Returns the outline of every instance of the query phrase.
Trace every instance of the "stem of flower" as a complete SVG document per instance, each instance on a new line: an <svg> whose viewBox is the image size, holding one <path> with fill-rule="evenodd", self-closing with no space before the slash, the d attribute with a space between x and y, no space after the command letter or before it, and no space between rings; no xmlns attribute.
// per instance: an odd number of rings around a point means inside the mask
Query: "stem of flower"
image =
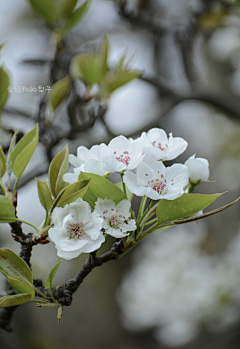
<svg viewBox="0 0 240 349"><path fill-rule="evenodd" d="M139 209L138 217L137 219L138 221L142 219L140 218L142 218L146 203L147 199L147 197L145 194L142 198Z"/></svg>
<svg viewBox="0 0 240 349"><path fill-rule="evenodd" d="M3 193L4 196L5 194L7 189L1 177L0 182L0 188Z"/></svg>
<svg viewBox="0 0 240 349"><path fill-rule="evenodd" d="M12 194L14 195L14 193L15 193L17 188L18 182L20 178L17 178L14 184L13 190Z"/></svg>
<svg viewBox="0 0 240 349"><path fill-rule="evenodd" d="M43 295L45 294L41 292L38 288L33 285L34 288L36 292L44 298L48 300L49 300L47 296L45 295ZM55 302L57 301L53 298L52 298L54 302L55 300ZM52 296L52 291L51 293L52 289L51 291L50 289L51 295Z"/></svg>
<svg viewBox="0 0 240 349"><path fill-rule="evenodd" d="M123 177L124 173L121 172L120 174L121 176L122 184L124 193L127 195L126 190L126 186L124 182L123 181Z"/></svg>
<svg viewBox="0 0 240 349"><path fill-rule="evenodd" d="M20 218L15 218L15 221L18 221L26 224L31 226L36 229L37 233L39 233L39 229L33 224L27 221L19 219Z"/></svg>
<svg viewBox="0 0 240 349"><path fill-rule="evenodd" d="M151 220L144 224L144 227L152 224L156 222L157 222L157 217L155 217L155 218Z"/></svg>
<svg viewBox="0 0 240 349"><path fill-rule="evenodd" d="M145 222L154 215L156 210L158 206L158 201L146 214L142 216L142 218L140 222L142 223L139 225L143 227Z"/></svg>

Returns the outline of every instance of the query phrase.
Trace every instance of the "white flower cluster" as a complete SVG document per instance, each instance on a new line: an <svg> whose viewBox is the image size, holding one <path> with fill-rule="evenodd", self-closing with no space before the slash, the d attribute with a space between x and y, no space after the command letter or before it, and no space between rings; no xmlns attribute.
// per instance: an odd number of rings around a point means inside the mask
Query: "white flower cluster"
<svg viewBox="0 0 240 349"><path fill-rule="evenodd" d="M105 240L104 232L114 237L119 238L126 236L129 231L134 231L136 228L135 220L130 219L130 201L126 200L121 200L115 207L115 203L111 200L98 198L96 203L95 210L91 213L91 206L80 198L75 201L63 207L65 208L57 207L53 210L52 219L53 227L49 229L49 237L55 244L58 256L67 260L77 257L82 253L88 253L97 250Z"/></svg>
<svg viewBox="0 0 240 349"><path fill-rule="evenodd" d="M123 181L127 186L130 192L138 196L147 196L154 200L164 199L173 200L181 196L186 190L191 181L190 173L200 182L208 178L209 173L207 160L191 158L184 164L174 164L168 167L164 166L163 161L172 160L184 152L187 146L187 142L181 138L174 138L171 133L168 138L165 132L161 129L153 128L148 133L142 133L141 137L135 140L119 136L111 140L109 144L94 145L90 150L81 145L77 151L77 156L70 154L69 161L74 167L74 173L66 173L63 177L64 181L71 183L77 182L80 172L87 172L103 176L115 172L123 173ZM75 258L83 252L92 252L99 248L105 239L103 234L104 232L117 238L121 238L129 234L128 232L136 230L136 223L134 219L130 219L130 201L124 199L116 205L112 200L98 198L93 213L88 203L79 198L76 202L71 203L62 208L54 208L52 216L52 222L54 226L49 230L49 237L56 245L58 256L67 259Z"/></svg>
<svg viewBox="0 0 240 349"><path fill-rule="evenodd" d="M239 320L240 295L239 291L240 287L239 275L240 271L240 232L223 255L214 256L208 255L201 250L200 246L205 233L198 231L194 232L196 225L190 225L191 230L186 226L172 229L170 235L167 231L160 234L155 234L145 241L135 256L135 263L132 269L125 277L118 292L118 300L121 307L125 326L133 330L155 329L154 334L159 341L171 346L183 345L196 337L203 324L210 330L218 330L231 325Z"/></svg>
<svg viewBox="0 0 240 349"><path fill-rule="evenodd" d="M188 163L190 162L192 174L194 171L194 178L197 176L200 181L206 180L205 172L208 171L209 176L208 162L204 163L204 169L197 166L198 160L186 162L185 165L179 164L175 164L166 168L163 163L163 161L174 159L184 152L187 147L187 142L181 138L174 137L170 133L169 139L163 129L154 128L146 133L142 133L141 137L135 140L120 136L116 137L107 145L103 143L99 145L94 145L90 150L81 145L77 151L77 156L70 154L69 161L74 167L74 173L67 173L62 178L67 182L72 183L76 182L81 171L88 172L100 175L105 175L114 172L124 172L123 181L131 192L139 197L145 195L154 200L164 199L173 200L182 195L189 182L189 170ZM204 179L202 179L202 171L204 171ZM131 172L135 169L135 173Z"/></svg>

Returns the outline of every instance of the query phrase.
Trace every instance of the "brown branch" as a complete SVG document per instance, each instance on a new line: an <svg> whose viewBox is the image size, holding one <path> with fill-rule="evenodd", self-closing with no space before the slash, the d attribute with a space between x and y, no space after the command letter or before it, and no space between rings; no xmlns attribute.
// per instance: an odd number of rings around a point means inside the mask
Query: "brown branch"
<svg viewBox="0 0 240 349"><path fill-rule="evenodd" d="M68 306L72 303L72 296L77 290L85 278L94 268L100 266L105 263L112 260L118 260L118 256L123 252L124 245L122 239L117 242L112 246L111 250L97 257L95 252L89 254L89 257L83 265L80 271L76 275L73 279L68 280L64 285L53 288L53 297L57 300L63 305ZM51 298L50 289L45 289L42 285L42 281L38 279L34 281L34 285L45 295L49 298Z"/></svg>
<svg viewBox="0 0 240 349"><path fill-rule="evenodd" d="M184 101L191 100L197 100L206 103L210 104L215 107L219 108L230 116L235 119L240 120L240 105L239 98L227 93L223 94L219 93L217 94L211 91L197 89L192 93L185 93L181 94L168 87L162 82L156 78L146 77L141 77L140 79L152 85L157 88L159 92L169 96L172 100L173 104L171 108Z"/></svg>

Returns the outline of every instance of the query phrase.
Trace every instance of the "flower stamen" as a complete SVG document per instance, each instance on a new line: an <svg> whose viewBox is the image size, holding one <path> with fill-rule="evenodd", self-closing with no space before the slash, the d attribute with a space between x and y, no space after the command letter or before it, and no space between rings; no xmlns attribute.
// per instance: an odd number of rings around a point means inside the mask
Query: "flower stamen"
<svg viewBox="0 0 240 349"><path fill-rule="evenodd" d="M151 142L154 147L158 148L163 151L167 148L169 147L167 146L169 145L165 144L165 147L161 145L163 144L159 143L158 142L158 145L156 141L152 141L154 142Z"/></svg>
<svg viewBox="0 0 240 349"><path fill-rule="evenodd" d="M156 180L152 180L148 182L148 184L152 189L160 194L164 193L166 189L167 184L166 184L167 182L165 178L164 181L163 181L159 179L154 179ZM162 176L161 174L161 178L163 178Z"/></svg>
<svg viewBox="0 0 240 349"><path fill-rule="evenodd" d="M81 236L85 233L85 228L84 230L85 223L81 222L77 223L69 223L67 226L67 234L69 237L70 238L79 238L77 239L81 240Z"/></svg>

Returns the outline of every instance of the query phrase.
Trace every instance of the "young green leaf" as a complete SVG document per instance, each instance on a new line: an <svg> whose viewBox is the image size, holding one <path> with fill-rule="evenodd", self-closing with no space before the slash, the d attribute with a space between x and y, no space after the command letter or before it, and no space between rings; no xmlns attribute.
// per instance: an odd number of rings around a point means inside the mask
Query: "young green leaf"
<svg viewBox="0 0 240 349"><path fill-rule="evenodd" d="M0 223L10 223L16 221L14 208L12 204L8 198L2 195L0 195Z"/></svg>
<svg viewBox="0 0 240 349"><path fill-rule="evenodd" d="M10 160L9 162L10 170L13 171L17 178L20 178L28 163L33 154L38 142L38 123L34 128L23 137L16 145L10 154Z"/></svg>
<svg viewBox="0 0 240 349"><path fill-rule="evenodd" d="M49 273L45 284L45 288L50 288L51 290L52 286L52 281L60 265L62 258L60 258L57 262L51 269Z"/></svg>
<svg viewBox="0 0 240 349"><path fill-rule="evenodd" d="M68 20L66 24L65 25L62 30L62 34L63 36L67 34L74 26L78 24L78 23L85 14L88 8L89 2L88 0L83 4L83 5L78 8L70 15Z"/></svg>
<svg viewBox="0 0 240 349"><path fill-rule="evenodd" d="M108 73L105 78L103 84L103 90L107 90L109 94L110 94L117 89L122 86L126 84L132 80L139 77L141 74L141 72L133 71L118 71L120 72L112 73ZM101 90L101 85L100 88Z"/></svg>
<svg viewBox="0 0 240 349"><path fill-rule="evenodd" d="M50 190L48 186L47 182L41 180L36 178L37 179L37 183L38 193L39 199L42 205L46 211L48 213L52 207L53 201Z"/></svg>
<svg viewBox="0 0 240 349"><path fill-rule="evenodd" d="M32 284L33 280L32 272L31 271L27 264L16 254L11 250L6 248L2 248L1 250L0 248L0 270L5 276L14 278L24 282Z"/></svg>
<svg viewBox="0 0 240 349"><path fill-rule="evenodd" d="M188 217L202 210L208 206L220 196L224 193L211 195L195 194L189 194L185 193L180 197L174 200L167 200L163 199L159 201L159 203L156 214L157 212L158 223L161 224Z"/></svg>
<svg viewBox="0 0 240 349"><path fill-rule="evenodd" d="M63 150L56 155L51 162L49 169L48 176L49 178L50 188L52 195L56 198L60 191L68 185L67 183L63 181L62 177L68 170L68 146L67 143Z"/></svg>
<svg viewBox="0 0 240 349"><path fill-rule="evenodd" d="M44 19L47 24L52 24L56 19L57 12L56 9L56 1L54 0L29 0L33 9L35 10L38 15Z"/></svg>
<svg viewBox="0 0 240 349"><path fill-rule="evenodd" d="M8 97L8 86L10 85L10 81L8 75L4 69L2 68L4 67L0 67L0 92L1 90L0 97L0 110L2 109L5 104Z"/></svg>
<svg viewBox="0 0 240 349"><path fill-rule="evenodd" d="M73 58L70 65L70 72L72 77L74 78L78 78L84 82L87 86L91 86L96 83L101 83L104 79L106 73L102 68L102 61L99 57L98 55L84 54L78 54L73 57Z"/></svg>
<svg viewBox="0 0 240 349"><path fill-rule="evenodd" d="M0 307L7 307L14 306L26 303L32 300L32 295L27 293L21 293L21 294L6 296L0 298Z"/></svg>
<svg viewBox="0 0 240 349"><path fill-rule="evenodd" d="M73 11L77 4L78 0L60 0L62 1L57 1L56 6L57 4L57 17L60 19L65 18L69 18L71 15Z"/></svg>
<svg viewBox="0 0 240 349"><path fill-rule="evenodd" d="M7 170L9 175L10 175L12 171L10 167L10 157L13 150L15 146L16 142L17 131L16 129L12 137L8 151L7 158Z"/></svg>
<svg viewBox="0 0 240 349"><path fill-rule="evenodd" d="M1 179L4 175L6 171L6 160L1 148L0 146L0 177Z"/></svg>
<svg viewBox="0 0 240 349"><path fill-rule="evenodd" d="M54 112L63 101L67 95L71 84L71 78L67 75L66 77L58 81L54 84L53 83L52 89L49 95L49 101L52 107L52 108Z"/></svg>
<svg viewBox="0 0 240 349"><path fill-rule="evenodd" d="M83 199L89 203L92 208L96 207L95 206L95 203L99 197L103 199L107 198L112 200L117 204L122 200L127 198L124 192L104 177L97 175L89 173L82 172L79 176L78 180L91 179L88 190L87 191L83 198Z"/></svg>
<svg viewBox="0 0 240 349"><path fill-rule="evenodd" d="M89 187L90 181L92 180L84 180L72 184L68 186L61 197L56 206L59 207L63 207L67 204L71 204L69 203L74 202L79 198L83 198L83 197L86 193Z"/></svg>
<svg viewBox="0 0 240 349"><path fill-rule="evenodd" d="M23 281L13 277L9 276L4 273L2 273L6 276L9 283L14 289L20 293L26 293L31 294L32 299L34 298L35 294L35 290L33 286L28 282Z"/></svg>

